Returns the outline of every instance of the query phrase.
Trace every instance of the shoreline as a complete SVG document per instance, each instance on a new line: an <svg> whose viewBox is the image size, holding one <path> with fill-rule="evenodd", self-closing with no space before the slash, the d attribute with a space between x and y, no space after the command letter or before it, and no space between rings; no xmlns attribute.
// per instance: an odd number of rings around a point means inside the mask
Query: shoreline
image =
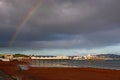
<svg viewBox="0 0 120 80"><path fill-rule="evenodd" d="M5 62L7 63L2 64L4 63L0 63L0 70L4 71L7 74L13 77L18 77L22 76L22 80L81 80L79 79L86 80L120 80L120 70L102 69L100 68L83 67L85 68L81 67L83 68L77 67L29 67L29 69L27 70L21 70L18 68L18 64L28 65L25 63L21 62L17 63L19 62Z"/></svg>
<svg viewBox="0 0 120 80"><path fill-rule="evenodd" d="M47 67L49 66L30 66L32 69L32 67L35 68L79 68L77 69L82 68L87 68L98 69L111 70L113 70L120 71L120 69L107 68L95 67L84 67L72 66L73 67L69 66L60 66L62 67L58 66L57 67L51 66Z"/></svg>
<svg viewBox="0 0 120 80"><path fill-rule="evenodd" d="M102 69L115 70L120 70L120 69L114 68L102 67L90 66L75 66L63 65L57 64L59 65L29 65L30 67L34 67L39 68L37 67L42 68L44 67L49 68L93 68Z"/></svg>

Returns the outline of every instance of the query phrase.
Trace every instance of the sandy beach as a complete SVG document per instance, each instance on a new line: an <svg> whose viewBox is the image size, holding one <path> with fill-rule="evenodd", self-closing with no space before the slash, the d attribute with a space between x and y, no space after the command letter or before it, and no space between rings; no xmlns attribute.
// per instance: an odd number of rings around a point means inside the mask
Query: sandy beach
<svg viewBox="0 0 120 80"><path fill-rule="evenodd" d="M115 70L105 69L89 68L66 68L68 67L63 68L43 67L30 67L29 70L19 71L18 67L16 66L19 64L26 64L22 62L17 63L19 62L6 62L2 63L4 62L0 63L0 70L4 71L7 74L11 76L17 77L16 76L23 78L21 79L24 80L120 80L120 70Z"/></svg>

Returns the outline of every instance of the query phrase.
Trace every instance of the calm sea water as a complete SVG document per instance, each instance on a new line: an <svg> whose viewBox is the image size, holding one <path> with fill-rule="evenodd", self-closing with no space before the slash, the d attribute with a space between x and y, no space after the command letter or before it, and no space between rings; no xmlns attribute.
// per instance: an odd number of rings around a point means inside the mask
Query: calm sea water
<svg viewBox="0 0 120 80"><path fill-rule="evenodd" d="M32 60L31 63L32 66L43 67L87 67L100 68L111 69L115 69L120 70L120 60L113 60L99 61L93 61L79 60Z"/></svg>

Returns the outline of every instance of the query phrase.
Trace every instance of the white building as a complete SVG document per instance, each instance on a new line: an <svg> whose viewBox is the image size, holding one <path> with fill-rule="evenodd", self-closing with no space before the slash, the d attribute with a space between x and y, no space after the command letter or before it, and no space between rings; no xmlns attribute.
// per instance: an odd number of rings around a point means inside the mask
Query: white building
<svg viewBox="0 0 120 80"><path fill-rule="evenodd" d="M32 56L31 59L69 59L69 57L67 56Z"/></svg>

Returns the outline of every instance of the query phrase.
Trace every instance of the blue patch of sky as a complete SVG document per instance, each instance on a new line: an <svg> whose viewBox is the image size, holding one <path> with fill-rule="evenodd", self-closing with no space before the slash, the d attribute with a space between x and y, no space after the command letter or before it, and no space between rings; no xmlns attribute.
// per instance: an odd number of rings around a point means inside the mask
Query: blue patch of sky
<svg viewBox="0 0 120 80"><path fill-rule="evenodd" d="M6 53L7 54L14 54L18 53L32 55L70 55L68 56L77 55L81 55L94 54L92 55L97 54L105 54L109 53L114 54L120 54L119 51L120 53L120 44L118 44L116 45L103 47L99 48L85 49L40 49L26 48L0 48L0 54Z"/></svg>

